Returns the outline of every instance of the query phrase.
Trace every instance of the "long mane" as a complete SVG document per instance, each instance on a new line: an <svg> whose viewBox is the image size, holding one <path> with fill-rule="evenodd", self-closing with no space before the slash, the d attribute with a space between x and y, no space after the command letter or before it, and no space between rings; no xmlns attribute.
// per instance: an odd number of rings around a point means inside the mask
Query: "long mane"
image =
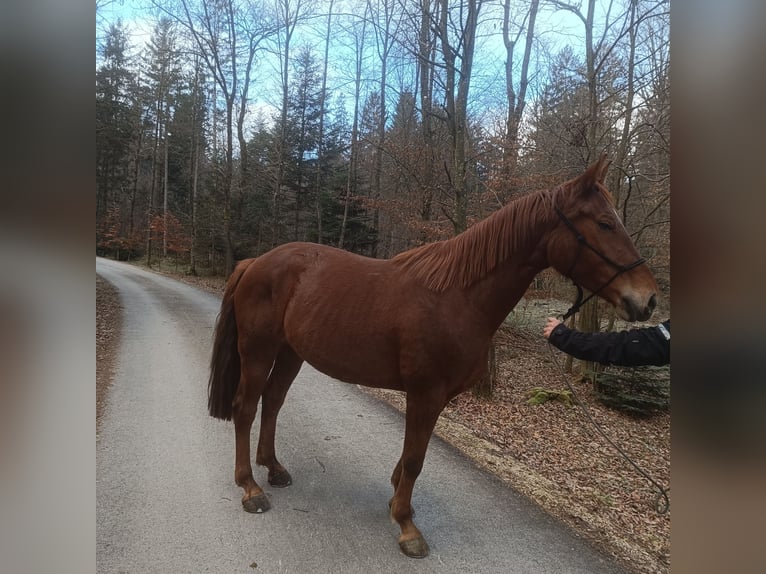
<svg viewBox="0 0 766 574"><path fill-rule="evenodd" d="M407 274L423 282L430 289L440 293L453 286L465 288L479 280L529 242L540 223L548 219L552 209L551 191L541 190L522 197L506 205L485 219L475 224L464 232L450 239L423 245L397 255L391 260Z"/></svg>

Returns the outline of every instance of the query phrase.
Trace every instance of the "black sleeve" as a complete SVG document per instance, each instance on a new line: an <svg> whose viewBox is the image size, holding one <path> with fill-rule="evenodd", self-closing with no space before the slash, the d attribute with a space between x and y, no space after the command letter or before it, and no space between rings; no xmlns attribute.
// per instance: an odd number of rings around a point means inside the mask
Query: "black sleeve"
<svg viewBox="0 0 766 574"><path fill-rule="evenodd" d="M558 325L550 335L549 340L555 347L579 359L617 366L665 365L670 363L670 320L658 326L634 329L626 331L601 333L585 333L570 329L563 324Z"/></svg>

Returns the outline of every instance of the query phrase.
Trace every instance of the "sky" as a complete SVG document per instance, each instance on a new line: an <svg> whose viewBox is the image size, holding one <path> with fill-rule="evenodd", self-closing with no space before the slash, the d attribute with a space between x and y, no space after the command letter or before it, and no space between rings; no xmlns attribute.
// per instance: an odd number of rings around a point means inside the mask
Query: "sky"
<svg viewBox="0 0 766 574"><path fill-rule="evenodd" d="M502 119L507 102L505 91L505 51L500 34L500 18L502 14L502 5L498 2L486 2L482 9L481 20L497 19L490 27L484 26L484 38L478 39L471 85L472 108L475 114L482 114L489 110L500 115L496 118L485 118L486 122ZM584 53L583 24L576 16L566 11L555 11L543 2L537 19L536 30L545 46L545 50L536 50L531 63L531 84L528 99L533 99L536 81L545 79L545 72L535 75L535 68L547 69L546 54L557 51L567 45L571 45L576 53ZM97 39L102 37L105 24L121 18L131 31L131 38L137 53L149 40L152 33L154 16L152 10L144 7L149 4L148 0L114 0L101 10L97 19ZM251 111L260 111L268 115L276 110L277 103L267 95L279 93L276 59L265 59L257 64L257 77L260 82L259 89L250 91L254 94ZM328 72L328 88L337 92L345 92L346 107L352 105L353 98L350 74L353 65L343 60L351 61L352 55L344 59L341 55L344 49L338 42L331 46L331 66ZM314 44L317 56L321 55L323 48L321 37L322 32L317 35L306 34L303 38L296 38L292 44L295 48L305 41ZM393 69L389 95L395 101L397 94L397 80ZM375 77L379 74L375 58L370 58L370 76ZM602 14L608 4L607 0L600 0L597 12ZM516 61L520 64L523 41L517 48ZM334 10L342 9L342 3L336 0ZM258 97L259 93L267 97Z"/></svg>

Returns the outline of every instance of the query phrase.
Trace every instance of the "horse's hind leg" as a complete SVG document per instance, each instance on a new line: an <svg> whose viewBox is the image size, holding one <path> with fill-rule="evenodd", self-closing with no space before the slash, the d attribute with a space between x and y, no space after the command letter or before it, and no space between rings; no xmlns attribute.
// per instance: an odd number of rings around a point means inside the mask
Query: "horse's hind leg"
<svg viewBox="0 0 766 574"><path fill-rule="evenodd" d="M256 459L256 464L268 467L268 480L271 485L277 487L284 487L290 485L292 481L290 474L277 460L275 452L275 437L277 418L286 395L303 362L303 361L286 343L280 350L262 396L262 403L261 424Z"/></svg>
<svg viewBox="0 0 766 574"><path fill-rule="evenodd" d="M270 508L270 503L264 492L254 479L252 469L250 457L250 433L257 409L257 405L266 383L276 353L265 353L262 346L256 353L250 348L244 348L240 344L241 368L240 381L234 398L232 417L234 423L236 448L235 463L235 482L244 489L242 500L243 508L249 512L264 512Z"/></svg>

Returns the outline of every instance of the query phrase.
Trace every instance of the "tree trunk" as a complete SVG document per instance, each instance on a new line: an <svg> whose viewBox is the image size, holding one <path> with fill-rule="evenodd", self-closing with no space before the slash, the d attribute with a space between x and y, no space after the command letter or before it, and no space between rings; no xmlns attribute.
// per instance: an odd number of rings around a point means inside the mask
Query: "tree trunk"
<svg viewBox="0 0 766 574"><path fill-rule="evenodd" d="M317 228L317 243L322 244L322 213L321 198L323 157L324 141L324 127L326 104L326 85L328 65L330 37L331 32L332 14L334 0L330 0L328 11L323 64L322 83L321 87L318 135L317 157L315 185Z"/></svg>
<svg viewBox="0 0 766 574"><path fill-rule="evenodd" d="M197 232L197 200L199 168L200 144L199 131L201 126L198 126L199 119L198 114L200 82L200 68L198 59L195 59L195 73L192 109L192 138L191 153L192 171L191 194L191 237L190 260L190 274L194 276L198 274L196 267L195 247Z"/></svg>
<svg viewBox="0 0 766 574"><path fill-rule="evenodd" d="M497 381L496 343L494 335L489 346L486 363L487 367L481 378L473 388L473 392L474 396L485 399L491 400L493 396L493 392Z"/></svg>
<svg viewBox="0 0 766 574"><path fill-rule="evenodd" d="M168 149L169 143L168 139L170 135L167 130L167 124L164 127L164 165L163 188L163 238L162 251L163 257L167 257L167 223L168 201Z"/></svg>
<svg viewBox="0 0 766 574"><path fill-rule="evenodd" d="M360 35L354 35L356 45L355 54L356 62L354 96L354 106L349 165L349 170L346 185L346 190L344 202L344 208L338 244L338 247L342 249L344 245L348 217L349 207L352 195L356 188L358 160L358 138L359 116L359 105L361 94L361 81L363 57L363 51L367 19L367 15L369 10L369 5L365 4L365 16L362 20L362 29Z"/></svg>
<svg viewBox="0 0 766 574"><path fill-rule="evenodd" d="M468 142L467 108L479 12L482 4L482 0L468 0L466 20L460 23L461 27L458 47L462 50L459 71L456 65L457 48L451 45L449 33L450 14L448 0L441 0L441 10L439 27L445 68L446 112L448 129L450 133L451 183L453 194L453 212L452 221L455 234L463 232L467 227L467 211L469 187L468 167L466 159L466 149Z"/></svg>
<svg viewBox="0 0 766 574"><path fill-rule="evenodd" d="M431 15L430 8L431 0L421 0L421 16L418 47L419 53L418 61L419 65L421 115L421 125L423 145L422 187L421 208L421 221L426 222L431 221L435 181L435 148L433 140L432 117L433 67L434 49L431 28ZM427 240L425 225L421 232L420 242L424 244Z"/></svg>
<svg viewBox="0 0 766 574"><path fill-rule="evenodd" d="M595 149L598 132L598 88L595 61L595 48L593 42L593 35L595 0L588 0L587 13L585 20L586 52L586 69L589 99L589 112L586 141L586 150L585 165L589 164L597 154ZM600 330L598 303L597 299L593 298L584 305L579 312L579 318L578 329L584 332L596 332ZM580 367L583 378L589 378L589 373L595 373L599 367L596 363L589 361L580 361Z"/></svg>
<svg viewBox="0 0 766 574"><path fill-rule="evenodd" d="M522 59L522 67L519 80L519 92L515 91L513 75L513 66L516 41L510 38L510 20L511 0L504 0L503 37L506 50L506 90L508 101L508 111L505 147L503 158L503 173L506 186L510 186L515 173L518 160L518 136L523 113L526 105L526 93L529 81L528 73L536 20L539 4L539 0L532 0L529 10L524 52Z"/></svg>
<svg viewBox="0 0 766 574"><path fill-rule="evenodd" d="M233 168L233 97L227 94L226 101L227 109L226 113L227 123L226 127L227 139L227 144L225 168L224 187L223 224L223 228L225 243L225 276L229 277L234 267L233 248L231 232L231 199L234 185Z"/></svg>
<svg viewBox="0 0 766 574"><path fill-rule="evenodd" d="M379 43L378 52L381 61L380 84L380 98L377 131L377 137L372 178L372 196L374 201L373 212L373 228L376 235L372 245L371 256L377 258L379 242L378 238L380 214L378 203L382 195L383 150L385 145L386 127L386 103L388 64L389 53L393 44L393 38L390 33L390 29L392 18L392 1L384 0L378 4L384 9L382 29L376 25L377 42Z"/></svg>
<svg viewBox="0 0 766 574"><path fill-rule="evenodd" d="M289 3L285 0L280 0L279 4L281 23L284 27L284 35L283 51L281 63L282 101L280 113L280 132L275 146L276 150L276 174L273 195L273 235L272 242L273 246L279 245L280 239L281 195L284 176L285 151L287 134L287 122L289 91L290 44L297 20L297 10L301 8L299 3L295 14L291 12Z"/></svg>
<svg viewBox="0 0 766 574"><path fill-rule="evenodd" d="M630 8L629 51L627 78L627 89L625 105L625 113L620 141L616 155L614 159L609 188L614 198L615 205L619 209L622 189L623 171L626 166L630 141L630 136L632 125L635 90L634 72L635 68L636 39L637 33L635 28L636 0L631 0ZM622 222L627 226L627 221Z"/></svg>

